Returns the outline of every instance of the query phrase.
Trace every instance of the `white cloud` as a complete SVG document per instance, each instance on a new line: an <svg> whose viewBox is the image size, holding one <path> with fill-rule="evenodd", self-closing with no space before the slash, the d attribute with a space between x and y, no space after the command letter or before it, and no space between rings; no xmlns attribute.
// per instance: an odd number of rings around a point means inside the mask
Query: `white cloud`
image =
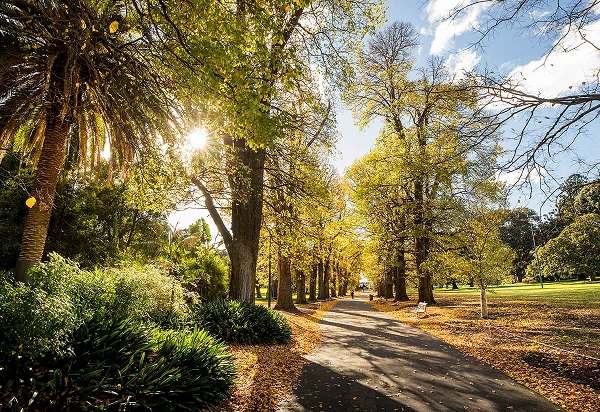
<svg viewBox="0 0 600 412"><path fill-rule="evenodd" d="M572 89L576 89L584 82L595 81L600 67L600 52L591 44L583 41L581 35L574 31L568 32L559 45L549 54L541 58L515 68L510 72L509 77L519 82L522 88L528 92L548 96L560 95ZM600 21L596 21L583 29L583 33L591 43L596 45L600 44Z"/></svg>
<svg viewBox="0 0 600 412"><path fill-rule="evenodd" d="M435 27L434 32L434 38L431 42L430 54L440 54L452 46L454 38L474 29L479 27L479 18L483 11L491 5L487 2L474 4L468 7L459 14L448 19L452 11L459 7L471 3L471 0L430 0L426 8L427 18L430 24Z"/></svg>
<svg viewBox="0 0 600 412"><path fill-rule="evenodd" d="M475 51L465 49L450 55L447 60L447 65L451 73L455 75L459 78L463 77L465 73L471 71L479 62L481 58Z"/></svg>

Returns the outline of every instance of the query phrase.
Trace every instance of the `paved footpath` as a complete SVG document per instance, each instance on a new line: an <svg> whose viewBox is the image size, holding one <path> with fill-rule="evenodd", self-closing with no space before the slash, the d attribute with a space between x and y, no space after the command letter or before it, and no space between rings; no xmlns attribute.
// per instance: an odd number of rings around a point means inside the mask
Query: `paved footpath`
<svg viewBox="0 0 600 412"><path fill-rule="evenodd" d="M353 300L340 300L321 322L322 340L320 347L307 357L310 363L304 368L292 396L280 403L279 411L523 411L532 412L561 410L553 404L501 373L462 353L436 338L417 329L404 325L387 314L374 310L363 297Z"/></svg>

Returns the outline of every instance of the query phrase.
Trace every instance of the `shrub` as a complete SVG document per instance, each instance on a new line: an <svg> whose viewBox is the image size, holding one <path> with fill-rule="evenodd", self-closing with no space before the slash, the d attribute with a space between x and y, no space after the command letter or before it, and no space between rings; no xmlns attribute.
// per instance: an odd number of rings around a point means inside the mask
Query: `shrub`
<svg viewBox="0 0 600 412"><path fill-rule="evenodd" d="M14 283L10 274L0 274L0 323L2 330L0 337L0 357L24 356L33 360L45 357L62 358L71 353L72 333L92 318L119 321L125 318L161 325L182 325L188 321L188 311L183 290L180 283L150 267L136 267L90 271L81 270L77 264L52 253L48 262L36 266L29 272L30 284Z"/></svg>
<svg viewBox="0 0 600 412"><path fill-rule="evenodd" d="M129 319L117 323L94 321L78 333L75 348L75 363L71 366L69 376L77 386L83 388L87 398L95 397L103 393L110 393L114 395L113 403L143 406L149 409L170 410L192 408L196 410L211 406L225 398L231 389L235 375L233 359L223 344L217 342L204 331L149 330L136 322Z"/></svg>
<svg viewBox="0 0 600 412"><path fill-rule="evenodd" d="M188 308L186 302L186 293L180 282L150 265L129 264L118 267L88 271L80 269L76 263L51 252L48 262L34 267L30 272L30 284L33 289L42 290L53 296L66 296L74 306L75 315L82 321L106 314L117 319L130 318L165 326L182 325L188 320Z"/></svg>
<svg viewBox="0 0 600 412"><path fill-rule="evenodd" d="M0 372L4 382L8 382L7 388L0 393L0 404L3 397L31 401L31 406L37 409L84 409L108 404L119 410L132 407L154 410L175 410L208 408L225 399L232 387L235 374L233 359L223 344L216 341L204 331L151 330L132 319L121 320L93 318L81 326L73 335L73 355L62 362L32 363ZM6 389L12 393L6 397ZM23 382L15 386L14 381Z"/></svg>
<svg viewBox="0 0 600 412"><path fill-rule="evenodd" d="M278 343L288 343L291 337L291 329L286 318L279 313L263 306L230 300L216 300L203 303L198 306L196 315L200 326L205 329L212 335L230 343L253 344Z"/></svg>
<svg viewBox="0 0 600 412"><path fill-rule="evenodd" d="M58 356L65 356L69 351L70 336L77 325L77 318L74 314L72 305L67 295L63 294L52 295L43 290L35 289L21 283L13 284L6 275L0 278L0 323L2 330L0 337L0 357L3 359L24 356L28 358L35 359L49 355Z"/></svg>

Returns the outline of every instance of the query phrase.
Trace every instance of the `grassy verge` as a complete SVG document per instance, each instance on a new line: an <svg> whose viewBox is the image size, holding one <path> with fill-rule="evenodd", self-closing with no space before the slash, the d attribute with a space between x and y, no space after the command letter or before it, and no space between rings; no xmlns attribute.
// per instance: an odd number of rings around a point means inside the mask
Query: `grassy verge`
<svg viewBox="0 0 600 412"><path fill-rule="evenodd" d="M302 356L314 350L320 341L320 329L318 323L325 313L335 305L336 300L306 305L298 305L299 311L295 313L282 312L289 321L292 328L292 341L285 345L253 346L246 345L230 346L230 351L234 354L238 376L231 399L220 409L224 411L274 411L282 398L291 391L292 386L297 379L306 361Z"/></svg>
<svg viewBox="0 0 600 412"><path fill-rule="evenodd" d="M490 296L490 319L484 320L479 319L478 290L468 288L453 290L436 289L435 295L438 305L428 307L428 317L418 319L412 311L416 302L406 302L398 305L376 299L374 304L377 309L392 312L399 320L427 331L469 354L501 370L520 382L568 410L575 411L597 411L600 398L600 363L595 359L600 359L600 283L562 282L545 285L543 291L539 285L513 285L494 288Z"/></svg>

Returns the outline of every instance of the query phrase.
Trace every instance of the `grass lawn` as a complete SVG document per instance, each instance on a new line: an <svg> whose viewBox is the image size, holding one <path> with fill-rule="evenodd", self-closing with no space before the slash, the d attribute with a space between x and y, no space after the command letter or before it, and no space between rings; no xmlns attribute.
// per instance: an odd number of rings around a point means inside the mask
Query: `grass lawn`
<svg viewBox="0 0 600 412"><path fill-rule="evenodd" d="M571 306L600 306L600 282L574 281L563 281L561 282L545 282L543 289L540 284L510 284L491 287L488 289L490 299L533 301L541 303L568 305ZM479 297L479 292L478 288L463 287L453 290L449 288L437 288L434 292L436 296L441 296L445 298L460 297Z"/></svg>
<svg viewBox="0 0 600 412"><path fill-rule="evenodd" d="M600 355L600 282L567 282L545 283L543 290L539 284L504 285L491 288L488 297L490 305L490 319L483 320L479 318L479 291L475 288L461 288L457 290L438 288L433 292L438 304L427 307L428 317L418 319L412 311L416 305L416 296L412 295L413 301L396 304L388 301L376 300L373 304L380 310L393 312L394 316L406 323L421 328L446 341L461 350L499 369L568 410L575 411L598 411L600 400Z"/></svg>

